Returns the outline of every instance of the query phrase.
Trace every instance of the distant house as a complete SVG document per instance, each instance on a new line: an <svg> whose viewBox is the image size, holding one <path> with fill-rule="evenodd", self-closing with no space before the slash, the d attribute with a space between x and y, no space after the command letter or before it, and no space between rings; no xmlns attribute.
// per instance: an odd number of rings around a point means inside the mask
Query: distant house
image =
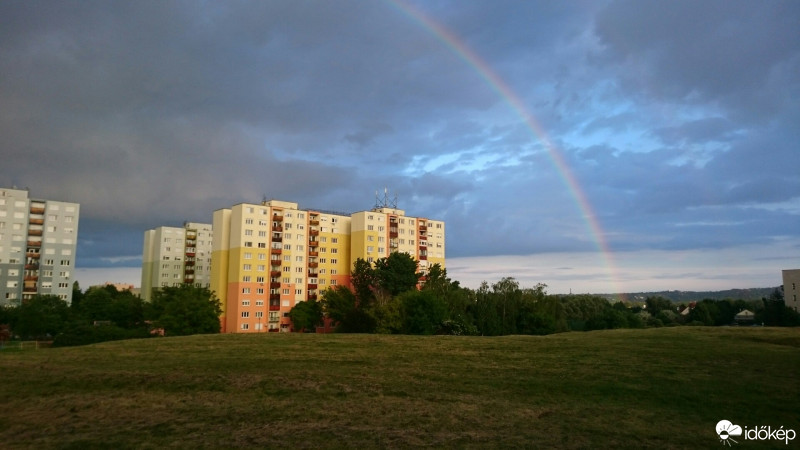
<svg viewBox="0 0 800 450"><path fill-rule="evenodd" d="M749 324L753 324L755 321L755 314L751 311L747 310L743 310L735 316L735 322L740 325Z"/></svg>

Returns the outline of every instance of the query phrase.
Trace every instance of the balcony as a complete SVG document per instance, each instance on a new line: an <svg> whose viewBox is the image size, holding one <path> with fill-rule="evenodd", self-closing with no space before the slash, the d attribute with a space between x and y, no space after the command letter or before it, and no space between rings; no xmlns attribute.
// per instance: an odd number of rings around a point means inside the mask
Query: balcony
<svg viewBox="0 0 800 450"><path fill-rule="evenodd" d="M38 214L40 215L45 213L45 208L43 207L37 207L31 206L30 211L31 214Z"/></svg>
<svg viewBox="0 0 800 450"><path fill-rule="evenodd" d="M193 279L195 278L185 278L184 280L184 284L193 284L195 280Z"/></svg>
<svg viewBox="0 0 800 450"><path fill-rule="evenodd" d="M31 236L42 236L43 232L41 229L29 229L28 231L28 235Z"/></svg>
<svg viewBox="0 0 800 450"><path fill-rule="evenodd" d="M308 277L313 278L314 278L318 277L319 273L315 271L308 271Z"/></svg>
<svg viewBox="0 0 800 450"><path fill-rule="evenodd" d="M319 241L309 241L309 246L312 247L318 247L319 245Z"/></svg>
<svg viewBox="0 0 800 450"><path fill-rule="evenodd" d="M309 233L310 236L318 236L320 232L317 230L310 230Z"/></svg>
<svg viewBox="0 0 800 450"><path fill-rule="evenodd" d="M309 225L314 226L319 226L320 222L318 219L310 219L309 221Z"/></svg>
<svg viewBox="0 0 800 450"><path fill-rule="evenodd" d="M37 259L41 257L40 253L36 252L27 252L26 255L29 258Z"/></svg>
<svg viewBox="0 0 800 450"><path fill-rule="evenodd" d="M281 214L274 213L272 217L272 220L279 222L282 222L283 220L283 215L279 215Z"/></svg>
<svg viewBox="0 0 800 450"><path fill-rule="evenodd" d="M31 286L33 287L27 286L26 285L23 289L23 292L28 293L33 293L37 292L37 290L36 286Z"/></svg>
<svg viewBox="0 0 800 450"><path fill-rule="evenodd" d="M270 253L274 255L279 255L282 253L282 249L276 248L272 248L271 250L270 248Z"/></svg>
<svg viewBox="0 0 800 450"><path fill-rule="evenodd" d="M281 276L281 271L277 270L274 270L270 271L270 277L273 278L277 278Z"/></svg>
<svg viewBox="0 0 800 450"><path fill-rule="evenodd" d="M423 232L427 231L427 226L424 224L420 224L419 227L419 231Z"/></svg>
<svg viewBox="0 0 800 450"><path fill-rule="evenodd" d="M194 269L192 268L187 267L184 272L185 272L185 275L193 275L194 273Z"/></svg>
<svg viewBox="0 0 800 450"><path fill-rule="evenodd" d="M417 237L421 240L426 240L427 238L427 236L423 234L421 234Z"/></svg>
<svg viewBox="0 0 800 450"><path fill-rule="evenodd" d="M282 242L282 240L283 240L281 235L273 235L271 239L273 243L274 242Z"/></svg>
<svg viewBox="0 0 800 450"><path fill-rule="evenodd" d="M319 253L317 252L319 251L309 251L308 254L309 257L317 257Z"/></svg>
<svg viewBox="0 0 800 450"><path fill-rule="evenodd" d="M42 242L40 241L29 241L31 240L27 241L27 246L30 247L41 247Z"/></svg>
<svg viewBox="0 0 800 450"><path fill-rule="evenodd" d="M196 253L193 251L188 251L188 249L185 253L186 256L189 257L195 257Z"/></svg>
<svg viewBox="0 0 800 450"><path fill-rule="evenodd" d="M185 264L187 267L191 267L195 265L195 261L193 260L189 260L187 259L185 263Z"/></svg>
<svg viewBox="0 0 800 450"><path fill-rule="evenodd" d="M29 218L29 223L35 225L43 225L44 223L44 219L38 218L31 218L33 217Z"/></svg>
<svg viewBox="0 0 800 450"><path fill-rule="evenodd" d="M273 289L277 289L281 287L281 283L279 282L271 282L270 284L270 288Z"/></svg>
<svg viewBox="0 0 800 450"><path fill-rule="evenodd" d="M308 284L307 287L308 290L317 289L318 285L316 284Z"/></svg>
<svg viewBox="0 0 800 450"><path fill-rule="evenodd" d="M29 263L24 266L25 268L25 270L38 270L39 268L39 264L37 263Z"/></svg>
<svg viewBox="0 0 800 450"><path fill-rule="evenodd" d="M307 297L308 300L316 300L318 299L318 295L316 294L309 294Z"/></svg>
<svg viewBox="0 0 800 450"><path fill-rule="evenodd" d="M280 266L281 264L281 260L279 259L271 259L270 262L271 265L274 266Z"/></svg>
<svg viewBox="0 0 800 450"><path fill-rule="evenodd" d="M427 260L427 254L420 254L419 257L420 260Z"/></svg>
<svg viewBox="0 0 800 450"><path fill-rule="evenodd" d="M271 294L269 295L270 301L270 305L274 304L272 303L279 304L280 298L280 294ZM277 303L274 302L279 302Z"/></svg>
<svg viewBox="0 0 800 450"><path fill-rule="evenodd" d="M276 232L278 233L283 232L283 227L280 225L273 225L271 230L273 231L271 232Z"/></svg>
<svg viewBox="0 0 800 450"><path fill-rule="evenodd" d="M29 282L35 282L38 280L38 276L34 275L27 275L24 277L24 281Z"/></svg>
<svg viewBox="0 0 800 450"><path fill-rule="evenodd" d="M399 236L397 231L390 231L389 236L392 239L398 238L398 236Z"/></svg>
<svg viewBox="0 0 800 450"><path fill-rule="evenodd" d="M319 267L319 263L315 262L309 262L308 265L309 268L315 268Z"/></svg>
<svg viewBox="0 0 800 450"><path fill-rule="evenodd" d="M280 311L280 306L278 305L274 305L270 304L269 309L269 311ZM272 331L271 329L270 331Z"/></svg>

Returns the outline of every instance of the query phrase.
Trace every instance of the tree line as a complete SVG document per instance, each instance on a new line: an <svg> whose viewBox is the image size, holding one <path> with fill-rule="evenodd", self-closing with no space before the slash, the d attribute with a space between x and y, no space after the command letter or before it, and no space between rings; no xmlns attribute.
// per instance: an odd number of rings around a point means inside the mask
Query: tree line
<svg viewBox="0 0 800 450"><path fill-rule="evenodd" d="M22 302L19 306L0 308L0 324L7 325L6 338L15 337L24 340L52 340L54 346L81 345L105 341L167 335L171 336L210 333L220 333L219 317L221 309L218 301L210 290L189 285L163 288L155 291L151 302L146 302L129 291L118 291L114 286L92 287L83 293L76 281L73 286L73 296L71 304L55 296L39 295Z"/></svg>
<svg viewBox="0 0 800 450"><path fill-rule="evenodd" d="M299 302L289 313L296 330L313 331L327 320L333 323L337 332L360 333L481 335L492 336L515 334L541 335L569 331L690 325L718 326L735 324L735 315L744 310L755 312L755 323L770 326L800 326L800 315L785 306L780 288L761 301L727 300L705 300L682 305L659 296L649 297L643 302L611 302L601 296L585 295L548 295L545 283L524 289L514 278L506 277L492 284L485 282L477 289L466 288L448 277L446 269L435 263L424 277L417 272L417 263L409 254L394 253L378 260L372 265L362 259L355 261L352 276L352 288L341 286L325 291L320 301Z"/></svg>

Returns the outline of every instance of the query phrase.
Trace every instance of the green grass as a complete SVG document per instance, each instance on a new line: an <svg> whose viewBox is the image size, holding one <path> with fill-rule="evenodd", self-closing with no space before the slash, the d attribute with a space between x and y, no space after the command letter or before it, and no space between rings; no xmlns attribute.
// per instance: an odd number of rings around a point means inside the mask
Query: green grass
<svg viewBox="0 0 800 450"><path fill-rule="evenodd" d="M723 418L743 427L764 425L800 429L800 329L685 327L561 334L542 337L435 337L355 335L218 335L111 342L83 347L0 353L0 406L0 448L253 448L276 447L309 448L441 447L682 448L721 448L713 427ZM760 448L764 444L738 439L743 448ZM788 447L798 447L799 438Z"/></svg>

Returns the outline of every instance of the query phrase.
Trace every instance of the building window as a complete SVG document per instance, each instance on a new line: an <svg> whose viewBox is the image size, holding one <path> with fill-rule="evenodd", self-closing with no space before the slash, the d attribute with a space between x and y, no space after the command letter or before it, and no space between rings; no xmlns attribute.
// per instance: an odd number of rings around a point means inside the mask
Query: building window
<svg viewBox="0 0 800 450"><path fill-rule="evenodd" d="M249 328L249 324L245 323L241 324L241 329L244 330L248 330Z"/></svg>
<svg viewBox="0 0 800 450"><path fill-rule="evenodd" d="M250 315L249 311L245 311L241 312L241 317L244 318L249 318L249 313Z"/></svg>

